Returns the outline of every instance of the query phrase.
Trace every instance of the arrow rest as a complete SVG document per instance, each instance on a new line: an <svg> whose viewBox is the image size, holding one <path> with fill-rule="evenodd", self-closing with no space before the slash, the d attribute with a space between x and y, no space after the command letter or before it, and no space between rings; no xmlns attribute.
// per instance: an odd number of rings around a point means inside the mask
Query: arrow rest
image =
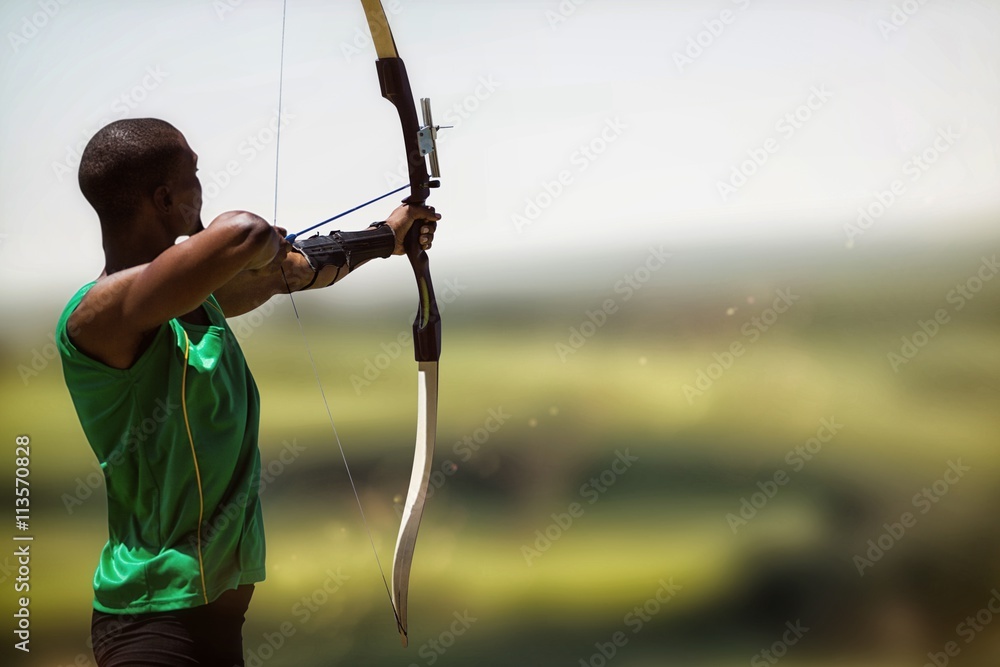
<svg viewBox="0 0 1000 667"><path fill-rule="evenodd" d="M454 126L435 126L432 119L431 102L429 98L420 98L423 120L423 124L417 134L417 138L420 154L425 157L429 157L430 165L430 175L434 178L441 178L437 147L437 132L441 129L449 129ZM436 188L440 186L440 182L432 181L426 185L430 188Z"/></svg>

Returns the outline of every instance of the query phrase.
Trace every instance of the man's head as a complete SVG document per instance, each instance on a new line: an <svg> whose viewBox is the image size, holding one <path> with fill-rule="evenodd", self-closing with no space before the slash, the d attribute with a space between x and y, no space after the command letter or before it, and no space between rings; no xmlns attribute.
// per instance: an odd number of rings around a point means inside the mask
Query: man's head
<svg viewBox="0 0 1000 667"><path fill-rule="evenodd" d="M82 193L98 214L106 234L139 223L144 218L153 217L168 227L167 231L178 236L191 234L201 230L201 187L196 175L197 155L191 150L182 134L170 124L158 119L127 119L110 123L97 132L84 150L79 170L79 182Z"/></svg>

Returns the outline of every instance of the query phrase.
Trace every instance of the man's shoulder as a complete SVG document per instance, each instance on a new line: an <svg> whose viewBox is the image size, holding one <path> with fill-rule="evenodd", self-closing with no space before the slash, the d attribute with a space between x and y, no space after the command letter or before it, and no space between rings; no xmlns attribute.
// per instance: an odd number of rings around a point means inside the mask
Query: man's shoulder
<svg viewBox="0 0 1000 667"><path fill-rule="evenodd" d="M67 331L70 317L76 312L84 298L98 282L96 280L88 283L79 288L69 299L63 309L58 319L56 328L57 336L61 338Z"/></svg>

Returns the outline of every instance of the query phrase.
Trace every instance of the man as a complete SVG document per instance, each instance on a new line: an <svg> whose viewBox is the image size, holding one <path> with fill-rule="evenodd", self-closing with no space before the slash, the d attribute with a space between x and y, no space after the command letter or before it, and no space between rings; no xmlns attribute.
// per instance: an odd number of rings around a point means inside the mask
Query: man
<svg viewBox="0 0 1000 667"><path fill-rule="evenodd" d="M372 230L328 236L293 247L279 231L251 212L227 212L203 228L197 158L178 129L158 119L117 120L99 131L84 150L79 171L80 188L100 219L105 257L105 271L72 298L56 326L66 381L86 436L103 469L107 486L109 534L94 577L93 648L100 667L132 665L243 665L241 629L255 582L264 580L264 538L259 500L258 393L238 343L224 319L249 312L278 293L329 286L369 259L403 253L402 241L414 221L421 220L421 246L429 249L439 216L431 208L402 206Z"/></svg>

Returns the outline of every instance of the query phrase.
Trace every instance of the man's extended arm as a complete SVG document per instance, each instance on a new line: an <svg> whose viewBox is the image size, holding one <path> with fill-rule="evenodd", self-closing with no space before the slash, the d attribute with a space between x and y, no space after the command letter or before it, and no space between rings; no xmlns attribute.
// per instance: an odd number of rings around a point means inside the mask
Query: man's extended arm
<svg viewBox="0 0 1000 667"><path fill-rule="evenodd" d="M279 250L280 237L267 222L255 215L243 212L231 212L220 216L205 230L193 235L185 242L168 248L150 262L122 270L100 279L84 298L66 323L72 342L89 356L113 368L128 369L141 354L150 334L165 322L198 309L208 296L242 272L259 268L270 264Z"/></svg>
<svg viewBox="0 0 1000 667"><path fill-rule="evenodd" d="M290 244L282 238L278 253L267 265L238 273L226 284L217 289L214 294L227 317L239 316L255 309L277 294L329 287L350 274L348 267L326 266L317 273L310 266L306 258L298 252L292 252ZM404 254L403 241L414 220L424 220L420 242L425 249L430 248L439 215L431 209L404 205L397 208L386 221L396 235L396 247L392 254ZM279 234L285 236L285 230L277 227ZM361 261L354 269L366 263Z"/></svg>

